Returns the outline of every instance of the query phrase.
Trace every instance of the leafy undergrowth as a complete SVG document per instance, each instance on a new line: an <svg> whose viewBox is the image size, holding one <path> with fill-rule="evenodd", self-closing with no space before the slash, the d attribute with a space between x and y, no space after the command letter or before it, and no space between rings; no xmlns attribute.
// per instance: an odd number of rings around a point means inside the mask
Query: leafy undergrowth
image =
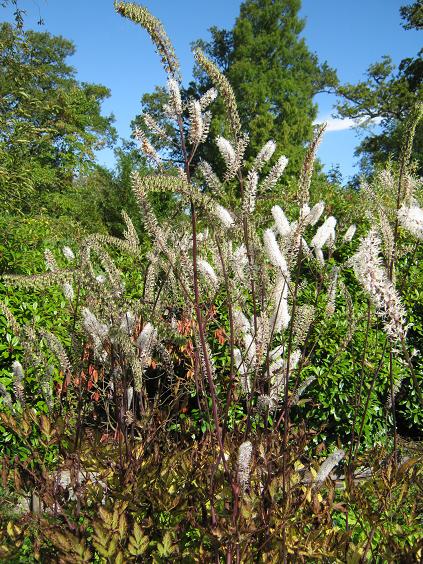
<svg viewBox="0 0 423 564"><path fill-rule="evenodd" d="M240 495L237 511L233 511L232 496L222 461L216 466L216 447L206 438L193 441L188 435L175 437L171 433L158 430L156 436L125 444L113 439L100 443L85 441L78 456L70 457L62 463L63 472L68 469L70 478L67 486L60 485L55 474L47 472L34 484L30 465L22 464L3 476L11 489L20 490L35 486L44 508L41 513L15 514L1 510L0 556L6 562L169 562L225 562L226 547L233 544L240 562L280 562L285 546L289 560L300 562L328 561L333 562L417 562L421 561L423 537L420 521L423 509L421 493L422 465L419 456L407 457L398 465L388 453L376 450L355 461L356 467L370 467L370 475L359 481L326 479L319 487L316 482L319 459L310 460L304 454L304 447L311 438L301 429L292 429L289 438L290 457L284 469L280 435L258 433L254 441L255 454L248 489ZM236 449L229 435L224 443L228 463ZM157 412L152 420L160 428L160 416ZM121 449L130 449L123 458Z"/></svg>

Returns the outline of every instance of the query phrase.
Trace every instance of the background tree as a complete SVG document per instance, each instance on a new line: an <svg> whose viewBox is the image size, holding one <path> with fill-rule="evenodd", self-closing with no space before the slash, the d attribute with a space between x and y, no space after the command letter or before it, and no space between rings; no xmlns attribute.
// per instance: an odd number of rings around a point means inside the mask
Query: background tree
<svg viewBox="0 0 423 564"><path fill-rule="evenodd" d="M80 173L85 172L94 166L96 149L112 144L116 133L112 126L113 116L102 116L101 111L101 102L110 95L108 88L98 84L80 83L75 77L75 71L65 60L74 53L74 46L71 41L45 33L19 30L4 22L0 29L0 191L6 210L26 212L48 207L51 192L64 194L71 186L74 178Z"/></svg>
<svg viewBox="0 0 423 564"><path fill-rule="evenodd" d="M22 29L24 21L25 10L20 7L17 0L1 0L0 6L4 8L10 7L9 6L13 8L13 14L15 21L17 27ZM41 25L43 22L41 16L37 24Z"/></svg>
<svg viewBox="0 0 423 564"><path fill-rule="evenodd" d="M392 157L398 157L404 133L404 123L406 118L423 95L423 49L413 58L406 58L402 60L397 69L389 56L384 56L381 61L373 64L367 70L366 79L354 85L346 84L337 88L337 94L341 96L342 100L337 106L337 110L340 117L362 120L364 128L371 124L373 120L380 120L381 131L376 133L369 133L362 141L355 151L356 155L361 156L361 167L364 173L370 173L376 165L384 164ZM405 29L421 29L423 25L422 9L422 2L418 1L411 5L402 7L400 13L404 20L403 25ZM416 131L412 158L417 164L417 170L418 174L423 174L423 127L421 121Z"/></svg>
<svg viewBox="0 0 423 564"><path fill-rule="evenodd" d="M404 21L403 25L404 29L412 29L414 28L419 30L423 28L423 5L422 0L418 0L410 5L402 6L400 9L400 14Z"/></svg>

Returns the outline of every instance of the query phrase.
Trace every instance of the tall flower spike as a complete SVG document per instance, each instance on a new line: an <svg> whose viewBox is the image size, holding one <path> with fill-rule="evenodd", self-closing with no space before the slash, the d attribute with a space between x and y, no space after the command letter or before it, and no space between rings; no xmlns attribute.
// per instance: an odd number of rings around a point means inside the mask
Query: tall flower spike
<svg viewBox="0 0 423 564"><path fill-rule="evenodd" d="M40 333L46 344L50 350L56 357L59 361L60 365L60 369L64 372L68 371L69 373L72 369L72 367L67 354L61 342L54 334L50 332L45 330L41 330Z"/></svg>
<svg viewBox="0 0 423 564"><path fill-rule="evenodd" d="M275 165L272 168L261 184L261 191L271 190L276 184L282 175L288 163L287 157L281 155Z"/></svg>
<svg viewBox="0 0 423 564"><path fill-rule="evenodd" d="M96 345L100 345L107 338L109 330L107 326L99 322L94 314L87 308L82 308L83 323L86 330L93 338Z"/></svg>
<svg viewBox="0 0 423 564"><path fill-rule="evenodd" d="M122 317L121 319L120 326L119 326L121 331L129 335L129 336L132 335L133 330L135 326L136 321L136 317L135 316L131 311L127 311Z"/></svg>
<svg viewBox="0 0 423 564"><path fill-rule="evenodd" d="M336 294L338 275L338 268L335 268L333 274L328 291L328 295L326 309L326 314L331 317L335 311L335 306Z"/></svg>
<svg viewBox="0 0 423 564"><path fill-rule="evenodd" d="M247 215L254 212L256 204L257 191L258 183L258 175L257 171L253 170L249 172L246 180L244 193L243 198L243 211L245 215Z"/></svg>
<svg viewBox="0 0 423 564"><path fill-rule="evenodd" d="M296 309L296 313L293 324L293 334L295 337L297 345L302 345L305 340L309 330L315 314L315 307L309 304L305 304L300 306Z"/></svg>
<svg viewBox="0 0 423 564"><path fill-rule="evenodd" d="M205 180L209 189L216 195L219 196L222 194L222 185L218 177L214 172L210 164L205 161L201 161L198 167L198 171L201 173Z"/></svg>
<svg viewBox="0 0 423 564"><path fill-rule="evenodd" d="M69 246L64 246L62 249L63 254L69 261L73 261L75 258L75 256L72 250Z"/></svg>
<svg viewBox="0 0 423 564"><path fill-rule="evenodd" d="M274 266L280 269L281 274L288 280L289 278L289 273L287 263L280 249L275 236L271 229L266 229L263 236L266 253L269 259Z"/></svg>
<svg viewBox="0 0 423 564"><path fill-rule="evenodd" d="M356 225L354 224L352 224L347 230L343 237L343 241L346 243L351 242L355 234L356 230Z"/></svg>
<svg viewBox="0 0 423 564"><path fill-rule="evenodd" d="M150 114L144 113L142 117L146 126L149 131L159 136L162 140L170 142L170 138L169 136L166 132L156 121Z"/></svg>
<svg viewBox="0 0 423 564"><path fill-rule="evenodd" d="M380 239L375 231L371 230L367 236L361 242L357 252L351 259L351 263L358 281L363 287L368 294L376 309L376 313L385 320L384 329L391 341L400 341L406 336L405 317L405 312L403 308L398 294L393 284L389 279L386 271L382 264L380 256L380 247L381 243Z"/></svg>
<svg viewBox="0 0 423 564"><path fill-rule="evenodd" d="M0 314L2 314L6 319L7 323L11 328L14 334L17 336L21 333L21 329L13 314L7 306L1 302L0 303Z"/></svg>
<svg viewBox="0 0 423 564"><path fill-rule="evenodd" d="M256 354L257 362L260 362L267 353L268 348L270 339L271 329L269 316L262 314L256 318L256 329L255 334Z"/></svg>
<svg viewBox="0 0 423 564"><path fill-rule="evenodd" d="M143 328L137 339L135 343L138 348L143 352L149 352L154 344L157 338L157 331L151 323L147 322Z"/></svg>
<svg viewBox="0 0 423 564"><path fill-rule="evenodd" d="M251 333L252 328L250 322L240 309L235 308L233 312L233 317L235 329L237 336L242 336L247 333Z"/></svg>
<svg viewBox="0 0 423 564"><path fill-rule="evenodd" d="M279 345L273 349L269 352L269 357L270 361L274 361L277 360L284 355L285 349L286 348L282 345Z"/></svg>
<svg viewBox="0 0 423 564"><path fill-rule="evenodd" d="M307 202L305 205L304 203L300 209L300 217L301 219L304 218L309 215L309 214L311 210L308 204Z"/></svg>
<svg viewBox="0 0 423 564"><path fill-rule="evenodd" d="M305 216L304 221L304 225L309 225L314 226L319 220L323 212L325 207L323 202L319 202L313 206L308 214Z"/></svg>
<svg viewBox="0 0 423 564"><path fill-rule="evenodd" d="M213 210L214 215L219 219L223 226L229 229L230 228L234 226L234 220L232 216L228 210L222 206L218 204L216 204Z"/></svg>
<svg viewBox="0 0 423 564"><path fill-rule="evenodd" d="M40 387L49 411L53 411L52 410L54 406L53 391L53 378L54 366L49 365L41 377L40 383Z"/></svg>
<svg viewBox="0 0 423 564"><path fill-rule="evenodd" d="M276 227L280 235L284 237L290 234L290 230L291 231L289 222L285 214L280 206L276 205L272 207L271 212L274 219Z"/></svg>
<svg viewBox="0 0 423 564"><path fill-rule="evenodd" d="M317 149L322 139L327 124L325 123L318 126L316 134L313 140L308 147L301 172L299 184L299 191L298 200L300 205L308 204L309 198L309 192L316 154Z"/></svg>
<svg viewBox="0 0 423 564"><path fill-rule="evenodd" d="M74 291L72 286L69 282L65 282L62 287L65 298L70 302L72 302L74 299Z"/></svg>
<svg viewBox="0 0 423 564"><path fill-rule="evenodd" d="M188 110L190 119L190 125L188 137L189 142L194 145L198 145L201 141L203 137L204 131L204 122L200 102L196 100L191 100L188 106Z"/></svg>
<svg viewBox="0 0 423 564"><path fill-rule="evenodd" d="M337 221L333 216L329 216L326 220L318 229L316 233L311 242L311 247L318 249L322 249L325 244L329 242L330 238L334 240L335 236L335 228Z"/></svg>
<svg viewBox="0 0 423 564"><path fill-rule="evenodd" d="M1 396L3 402L8 408L12 413L13 411L13 405L11 397L9 393L3 384L0 381L0 398Z"/></svg>
<svg viewBox="0 0 423 564"><path fill-rule="evenodd" d="M423 183L423 178L417 178L412 175L408 172L404 175L403 182L404 187L403 192L403 205L413 205L413 195L418 189L422 187Z"/></svg>
<svg viewBox="0 0 423 564"><path fill-rule="evenodd" d="M200 143L204 143L207 139L210 129L212 117L212 115L210 111L205 111L202 117L203 121L203 131L202 136L200 140Z"/></svg>
<svg viewBox="0 0 423 564"><path fill-rule="evenodd" d="M273 140L269 140L258 153L256 158L253 164L252 170L260 172L263 167L271 158L273 154L276 149L276 145Z"/></svg>
<svg viewBox="0 0 423 564"><path fill-rule="evenodd" d="M127 405L129 411L131 408L133 397L134 392L134 388L131 386L127 388Z"/></svg>
<svg viewBox="0 0 423 564"><path fill-rule="evenodd" d="M194 54L196 60L210 78L220 93L224 101L229 123L233 137L237 140L241 129L241 124L238 112L235 96L232 87L227 79L220 71L216 65L207 58L201 50L197 49Z"/></svg>
<svg viewBox="0 0 423 564"><path fill-rule="evenodd" d="M14 378L14 389L16 397L21 403L23 406L25 403L24 376L23 367L19 361L14 361L12 365L13 374Z"/></svg>
<svg viewBox="0 0 423 564"><path fill-rule="evenodd" d="M377 181L382 187L384 191L393 194L396 192L395 180L391 170L383 169L377 173L376 177Z"/></svg>
<svg viewBox="0 0 423 564"><path fill-rule="evenodd" d="M46 269L51 272L55 272L58 270L58 266L53 254L49 249L45 249L44 254Z"/></svg>
<svg viewBox="0 0 423 564"><path fill-rule="evenodd" d="M409 206L411 207L402 206L398 212L398 220L400 225L418 239L423 241L423 210L416 205Z"/></svg>
<svg viewBox="0 0 423 564"><path fill-rule="evenodd" d="M278 333L284 330L289 326L290 316L288 309L288 284L285 277L281 276L278 280L273 295L273 314L270 321L270 327L273 333Z"/></svg>
<svg viewBox="0 0 423 564"><path fill-rule="evenodd" d="M246 269L248 265L248 258L246 248L244 244L242 244L233 252L232 259L233 268L236 275L240 281L244 281L246 274Z"/></svg>
<svg viewBox="0 0 423 564"><path fill-rule="evenodd" d="M257 401L257 407L259 411L264 412L271 411L275 409L278 405L278 402L274 400L271 396L264 394L262 394L258 396Z"/></svg>
<svg viewBox="0 0 423 564"><path fill-rule="evenodd" d="M202 111L206 110L209 105L217 98L218 93L217 89L213 87L206 91L206 93L199 98L199 103Z"/></svg>
<svg viewBox="0 0 423 564"><path fill-rule="evenodd" d="M383 248L384 254L386 260L386 264L390 264L393 259L394 254L395 242L395 236L388 217L384 210L380 209L378 212L379 226L382 239ZM393 275L395 274L393 271Z"/></svg>
<svg viewBox="0 0 423 564"><path fill-rule="evenodd" d="M175 116L180 116L182 113L182 102L180 90L178 82L173 78L169 78L167 84L170 100L169 104L172 109Z"/></svg>
<svg viewBox="0 0 423 564"><path fill-rule="evenodd" d="M325 265L325 261L323 252L321 248L317 247L315 249L315 255L316 259L321 266L323 266Z"/></svg>
<svg viewBox="0 0 423 564"><path fill-rule="evenodd" d="M135 343L140 350L140 357L139 361L140 367L140 373L137 378L135 382L135 386L136 392L140 390L142 378L142 370L147 366L152 353L152 350L155 345L157 341L157 331L149 321L144 327L137 339Z"/></svg>
<svg viewBox="0 0 423 564"><path fill-rule="evenodd" d="M147 31L156 47L166 72L176 79L180 78L180 73L179 64L172 44L164 29L160 20L155 17L144 7L134 3L128 2L118 2L114 3L116 11L123 16L128 18L142 26Z"/></svg>
<svg viewBox="0 0 423 564"><path fill-rule="evenodd" d="M328 456L324 462L321 465L314 480L313 481L315 489L319 489L323 483L329 475L335 466L337 466L341 460L345 457L345 452L341 449L336 449L332 454Z"/></svg>
<svg viewBox="0 0 423 564"><path fill-rule="evenodd" d="M269 370L272 380L272 384L270 390L270 396L276 404L281 400L284 394L287 366L286 359L280 358L270 365ZM295 369L301 357L301 352L297 350L291 353L290 357L288 375Z"/></svg>
<svg viewBox="0 0 423 564"><path fill-rule="evenodd" d="M237 161L235 149L229 141L223 137L221 136L216 138L216 144L222 157L224 161L226 166L227 172L226 174L232 171L236 166L236 161Z"/></svg>
<svg viewBox="0 0 423 564"><path fill-rule="evenodd" d="M245 492L248 488L250 480L251 466L252 451L253 449L251 441L245 441L240 445L238 453L238 481L240 485L243 492Z"/></svg>
<svg viewBox="0 0 423 564"><path fill-rule="evenodd" d="M208 262L203 259L197 259L197 265L199 272L200 272L212 283L213 287L217 286L219 281L215 271L212 266Z"/></svg>
<svg viewBox="0 0 423 564"><path fill-rule="evenodd" d="M136 230L133 224L131 219L124 209L122 211L122 216L124 220L126 228L124 234L125 239L129 245L134 251L139 248L139 238Z"/></svg>
<svg viewBox="0 0 423 564"><path fill-rule="evenodd" d="M161 159L157 152L151 144L143 131L139 129L135 129L134 134L135 138L139 141L141 149L145 156L159 166L161 163Z"/></svg>

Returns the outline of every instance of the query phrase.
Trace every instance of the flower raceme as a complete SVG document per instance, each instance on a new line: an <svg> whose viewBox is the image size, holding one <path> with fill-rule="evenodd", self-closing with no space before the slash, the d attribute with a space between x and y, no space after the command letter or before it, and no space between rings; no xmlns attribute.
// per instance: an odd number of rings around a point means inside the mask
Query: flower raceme
<svg viewBox="0 0 423 564"><path fill-rule="evenodd" d="M343 241L346 243L351 242L355 234L356 230L356 225L354 224L352 224L347 230L343 237Z"/></svg>
<svg viewBox="0 0 423 564"><path fill-rule="evenodd" d="M398 212L398 220L400 225L418 239L423 241L423 210L416 205L409 206L402 206Z"/></svg>
<svg viewBox="0 0 423 564"><path fill-rule="evenodd" d="M250 480L251 466L252 451L253 449L251 441L245 441L240 445L238 453L238 481L241 487L242 491L247 490Z"/></svg>
<svg viewBox="0 0 423 564"><path fill-rule="evenodd" d="M400 341L405 338L406 334L405 319L405 312L403 308L398 294L385 269L382 265L380 255L381 241L379 236L375 230L371 230L367 236L363 238L356 254L352 257L351 262L356 276L358 280L368 294L376 309L376 313L385 319L384 328L388 336L393 342Z"/></svg>
<svg viewBox="0 0 423 564"><path fill-rule="evenodd" d="M235 223L233 218L229 211L225 208L222 206L218 204L216 204L213 211L215 216L219 219L223 226L229 229L229 228L233 227Z"/></svg>
<svg viewBox="0 0 423 564"><path fill-rule="evenodd" d="M329 216L323 224L318 228L316 233L311 242L311 247L314 247L316 249L322 249L327 242L332 239L333 241L335 238L335 228L337 221L333 216Z"/></svg>
<svg viewBox="0 0 423 564"><path fill-rule="evenodd" d="M266 253L269 259L274 266L279 269L282 275L288 280L289 278L289 272L287 262L281 251L276 239L275 234L271 228L265 230L263 237Z"/></svg>
<svg viewBox="0 0 423 564"><path fill-rule="evenodd" d="M62 250L63 254L69 261L73 261L75 258L75 256L72 250L69 246L64 246Z"/></svg>
<svg viewBox="0 0 423 564"><path fill-rule="evenodd" d="M281 236L288 236L291 231L290 224L285 214L280 206L276 205L272 207L271 212L274 219L276 228Z"/></svg>

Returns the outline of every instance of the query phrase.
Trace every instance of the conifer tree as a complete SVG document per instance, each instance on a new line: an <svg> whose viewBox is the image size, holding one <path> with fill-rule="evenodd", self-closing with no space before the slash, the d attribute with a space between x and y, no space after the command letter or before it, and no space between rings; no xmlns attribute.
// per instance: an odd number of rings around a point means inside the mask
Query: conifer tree
<svg viewBox="0 0 423 564"><path fill-rule="evenodd" d="M254 155L269 138L273 139L288 157L296 170L300 167L303 155L300 147L312 137L312 123L316 115L316 107L312 100L314 95L335 82L335 73L325 64L319 65L317 56L310 52L304 40L300 35L304 27L304 20L300 19L298 14L301 4L300 0L246 0L241 6L239 15L231 34L232 49L228 54L228 79L233 84L239 107L242 124L250 133L250 151Z"/></svg>

